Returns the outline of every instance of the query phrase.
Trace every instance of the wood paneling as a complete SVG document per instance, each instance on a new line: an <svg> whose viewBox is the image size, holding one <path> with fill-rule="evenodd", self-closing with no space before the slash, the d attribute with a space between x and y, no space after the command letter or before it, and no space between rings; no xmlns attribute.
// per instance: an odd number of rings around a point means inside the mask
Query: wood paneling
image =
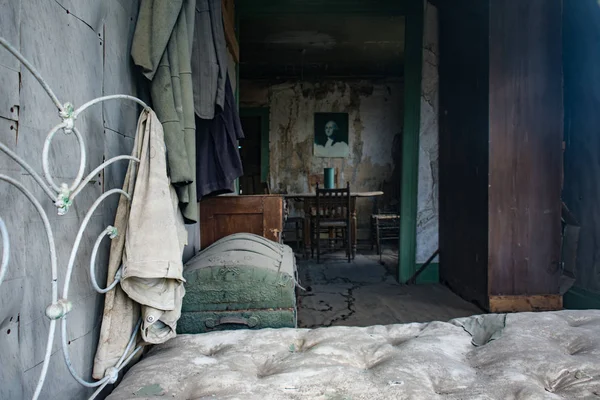
<svg viewBox="0 0 600 400"><path fill-rule="evenodd" d="M558 299L560 247L562 122L561 0L530 0L526 1L500 0L455 0L439 3L440 15L440 276L457 294L486 308L510 307L503 295L522 295L515 304L534 304L531 309L539 308L536 295L551 295L553 300L548 303L548 309L559 308Z"/></svg>
<svg viewBox="0 0 600 400"><path fill-rule="evenodd" d="M200 224L201 248L206 248L216 241L231 234L244 232L257 234L278 243L283 225L283 197L275 195L258 195L256 196L219 196L205 199L200 202Z"/></svg>
<svg viewBox="0 0 600 400"><path fill-rule="evenodd" d="M490 296L489 302L490 304L489 311L493 313L529 312L548 311L560 310L563 308L562 303L562 296L558 295L546 295L516 296Z"/></svg>
<svg viewBox="0 0 600 400"><path fill-rule="evenodd" d="M562 65L561 0L494 0L490 2L489 137L489 291L491 295L529 295L558 293L558 263L560 258L561 172L563 125L562 98Z"/></svg>
<svg viewBox="0 0 600 400"><path fill-rule="evenodd" d="M488 119L488 46L487 35L488 8L485 2L472 0L468 1L456 1L449 5L440 4L440 128L439 135L440 257L440 278L465 299L476 302L482 307L487 307L487 233Z"/></svg>
<svg viewBox="0 0 600 400"><path fill-rule="evenodd" d="M262 236L264 231L263 217L263 213L257 213L255 214L250 213L244 214L242 218L239 214L216 214L214 217L213 232L215 238L221 238L233 233L242 232L251 233Z"/></svg>

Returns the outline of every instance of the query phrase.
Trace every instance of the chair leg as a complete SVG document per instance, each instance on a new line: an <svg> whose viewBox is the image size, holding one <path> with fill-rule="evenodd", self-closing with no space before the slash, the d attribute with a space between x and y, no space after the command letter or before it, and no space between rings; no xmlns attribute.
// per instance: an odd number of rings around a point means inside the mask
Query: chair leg
<svg viewBox="0 0 600 400"><path fill-rule="evenodd" d="M334 253L337 249L338 243L337 232L337 228L333 228L335 229L330 230L329 236L330 236L329 248L328 250L332 253Z"/></svg>
<svg viewBox="0 0 600 400"><path fill-rule="evenodd" d="M345 228L343 230L343 245L345 248L346 257L350 257L351 255L351 253L349 251L348 243L349 241L349 234L348 236L349 231Z"/></svg>
<svg viewBox="0 0 600 400"><path fill-rule="evenodd" d="M351 245L352 245L351 241L350 226L348 226L346 230L346 238L348 257L348 263L351 263L352 255Z"/></svg>
<svg viewBox="0 0 600 400"><path fill-rule="evenodd" d="M305 241L305 225L304 220L301 220L300 222L302 235L299 239L300 242L302 247L301 246L301 251L304 259L308 258L307 257L306 249L304 241Z"/></svg>
<svg viewBox="0 0 600 400"><path fill-rule="evenodd" d="M377 248L377 254L381 255L381 250L380 231L379 220L376 220L375 223L376 244Z"/></svg>
<svg viewBox="0 0 600 400"><path fill-rule="evenodd" d="M310 258L315 258L315 237L316 239L315 232L315 227L311 222L310 227Z"/></svg>
<svg viewBox="0 0 600 400"><path fill-rule="evenodd" d="M375 239L374 219L373 217L372 217L370 222L371 232L371 250L373 250L374 249Z"/></svg>
<svg viewBox="0 0 600 400"><path fill-rule="evenodd" d="M320 225L317 221L316 236L316 241L317 259L317 264L321 263L320 262Z"/></svg>
<svg viewBox="0 0 600 400"><path fill-rule="evenodd" d="M297 219L295 222L295 229L296 243L296 247L297 251L300 251L300 241L299 226L299 222Z"/></svg>

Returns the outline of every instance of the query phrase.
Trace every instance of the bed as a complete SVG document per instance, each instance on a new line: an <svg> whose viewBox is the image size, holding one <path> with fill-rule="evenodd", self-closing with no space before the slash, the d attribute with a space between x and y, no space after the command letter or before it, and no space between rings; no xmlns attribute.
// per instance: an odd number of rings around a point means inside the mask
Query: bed
<svg viewBox="0 0 600 400"><path fill-rule="evenodd" d="M165 398L182 399L353 399L600 399L600 310L577 311L566 310L544 313L490 314L439 322L362 327L335 327L312 329L295 328L225 331L194 335L181 335L150 350L139 363L133 366L108 398L112 400Z"/></svg>

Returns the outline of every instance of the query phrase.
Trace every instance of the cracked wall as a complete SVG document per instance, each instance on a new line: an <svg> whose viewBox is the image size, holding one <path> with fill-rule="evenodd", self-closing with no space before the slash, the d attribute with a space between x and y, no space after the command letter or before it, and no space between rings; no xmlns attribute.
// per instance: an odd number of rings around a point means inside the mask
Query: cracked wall
<svg viewBox="0 0 600 400"><path fill-rule="evenodd" d="M438 191L438 105L439 89L438 66L439 55L438 36L438 20L437 9L426 1L423 47L422 86L419 149L418 189L417 216L417 242L416 263L424 263L436 250L439 244L438 235L439 218Z"/></svg>
<svg viewBox="0 0 600 400"><path fill-rule="evenodd" d="M121 93L140 96L130 56L130 48L139 1L115 0L92 2L78 2L71 0L0 0L0 34L18 49L39 71L62 102L70 101L77 106L102 95ZM11 258L7 280L0 288L0 399L31 398L42 367L49 323L43 312L51 301L49 255L47 241L41 219L19 191L0 181L0 214L9 228L11 244ZM41 174L41 151L47 131L59 122L57 110L37 81L18 61L2 48L0 52L0 140ZM69 297L74 305L68 319L69 347L74 368L83 378L89 380L102 317L103 297L92 289L89 277L89 261L95 238L109 224L113 224L116 201L116 196L99 208L91 219L77 256ZM4 154L0 152L0 173L19 179L41 200L54 230L58 253L59 285L63 283L68 256L76 234L84 216L94 200L104 191L121 186L127 164L117 163L95 178L76 200L68 214L59 218L51 201L45 197L29 175ZM78 119L77 125L83 136L87 152L86 173L107 159L117 155L130 153L140 108L133 103L113 101L93 106ZM76 382L67 371L57 336L55 340L47 378L41 398L64 399L86 399L91 392ZM51 174L57 182L70 181L76 176L79 153L74 137L59 133L51 146L50 156ZM99 254L96 273L100 286L104 286L109 242L104 241Z"/></svg>
<svg viewBox="0 0 600 400"><path fill-rule="evenodd" d="M274 192L300 193L314 191L309 182L311 176L322 175L324 167L335 167L338 185L343 185L349 180L352 191L369 191L380 190L383 180L396 182L398 187L400 182L399 167L395 169L394 140L401 136L403 123L402 103L403 97L403 84L397 78L378 81L325 80L317 82L292 82L276 83L264 81L242 81L241 86L241 107L270 107L270 186ZM322 158L313 156L314 112L349 112L349 137L350 155L346 158ZM369 237L369 223L373 208L374 198L357 199L359 238L365 239Z"/></svg>

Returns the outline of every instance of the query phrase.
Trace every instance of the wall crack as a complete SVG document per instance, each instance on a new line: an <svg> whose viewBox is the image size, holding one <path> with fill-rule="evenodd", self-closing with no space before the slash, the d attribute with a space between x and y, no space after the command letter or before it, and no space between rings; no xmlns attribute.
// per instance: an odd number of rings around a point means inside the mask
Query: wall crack
<svg viewBox="0 0 600 400"><path fill-rule="evenodd" d="M54 0L56 4L58 4L62 9L66 11L67 14L71 15L75 18L83 23L88 27L95 33L97 33L96 32L92 26L81 18L74 14L60 3L56 0Z"/></svg>

